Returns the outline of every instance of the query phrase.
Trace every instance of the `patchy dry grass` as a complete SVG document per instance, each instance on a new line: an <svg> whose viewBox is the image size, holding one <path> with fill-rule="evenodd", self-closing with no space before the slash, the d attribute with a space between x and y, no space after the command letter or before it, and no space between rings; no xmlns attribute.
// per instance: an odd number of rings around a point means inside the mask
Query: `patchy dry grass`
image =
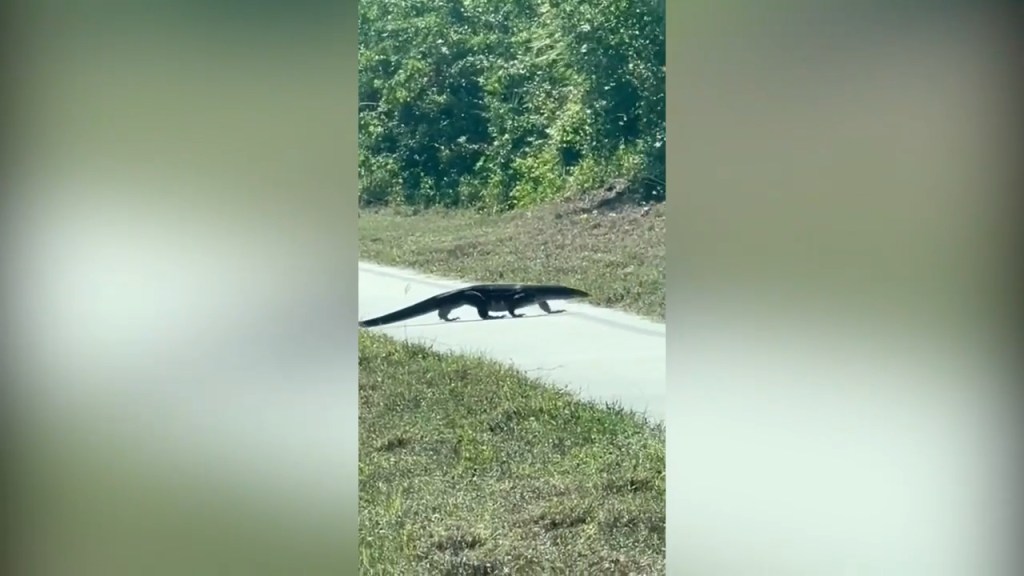
<svg viewBox="0 0 1024 576"><path fill-rule="evenodd" d="M594 295L589 301L596 305L618 308L660 320L664 320L665 252L665 204L645 206L625 200L610 188L572 201L498 215L481 214L470 210L427 210L423 211L384 209L360 211L359 227L361 258L382 264L412 268L427 273L482 282L560 283L583 289Z"/></svg>
<svg viewBox="0 0 1024 576"><path fill-rule="evenodd" d="M516 370L488 360L440 353L363 331L359 348L360 546L361 574L664 574L665 510L664 429L616 408L582 402L567 393L529 379Z"/></svg>

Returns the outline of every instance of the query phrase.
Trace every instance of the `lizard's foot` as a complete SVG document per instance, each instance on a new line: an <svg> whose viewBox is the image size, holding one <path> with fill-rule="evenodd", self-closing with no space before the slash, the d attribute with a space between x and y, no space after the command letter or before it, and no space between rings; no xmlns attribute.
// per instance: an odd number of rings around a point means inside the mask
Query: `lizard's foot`
<svg viewBox="0 0 1024 576"><path fill-rule="evenodd" d="M442 317L442 320L449 322L460 320L459 319L458 317Z"/></svg>
<svg viewBox="0 0 1024 576"><path fill-rule="evenodd" d="M537 303L543 311L548 314L552 314L564 312L566 310L552 310L548 302L546 301L541 301Z"/></svg>

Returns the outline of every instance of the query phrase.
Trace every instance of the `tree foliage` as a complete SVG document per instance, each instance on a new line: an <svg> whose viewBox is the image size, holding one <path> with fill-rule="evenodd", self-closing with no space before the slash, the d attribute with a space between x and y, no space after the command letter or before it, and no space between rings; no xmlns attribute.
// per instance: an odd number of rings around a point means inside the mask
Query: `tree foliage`
<svg viewBox="0 0 1024 576"><path fill-rule="evenodd" d="M359 18L359 162L361 203L395 202L425 206L485 206L502 210L604 185L610 179L624 179L650 196L664 197L665 99L664 3L647 0L581 0L572 3L549 0L361 0Z"/></svg>

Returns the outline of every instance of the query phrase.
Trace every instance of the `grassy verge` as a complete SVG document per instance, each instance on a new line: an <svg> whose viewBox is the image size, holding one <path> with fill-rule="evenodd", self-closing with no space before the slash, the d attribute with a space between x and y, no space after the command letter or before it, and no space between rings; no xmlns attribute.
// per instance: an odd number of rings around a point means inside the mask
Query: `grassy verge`
<svg viewBox="0 0 1024 576"><path fill-rule="evenodd" d="M481 214L470 210L439 210L417 211L389 209L365 210L360 212L359 229L361 258L382 264L406 267L437 275L487 282L515 282L560 283L583 289L594 295L590 303L626 310L658 320L664 320L665 252L665 208L663 204L644 206L622 200L613 189L585 196L576 200L498 215Z"/></svg>
<svg viewBox="0 0 1024 576"><path fill-rule="evenodd" d="M489 360L442 353L364 332L359 341L360 545L361 574L664 574L665 483L664 468L664 430L618 409L581 402L566 393L531 380L511 368Z"/></svg>

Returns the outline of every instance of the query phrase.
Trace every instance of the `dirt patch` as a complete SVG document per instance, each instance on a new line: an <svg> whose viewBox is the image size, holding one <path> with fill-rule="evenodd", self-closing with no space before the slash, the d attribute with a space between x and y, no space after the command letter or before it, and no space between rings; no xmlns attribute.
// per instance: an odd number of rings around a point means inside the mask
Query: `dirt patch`
<svg viewBox="0 0 1024 576"><path fill-rule="evenodd" d="M647 215L660 203L652 202L643 198L641 192L624 180L613 180L601 188L583 194L577 197L559 203L556 212L556 216L567 216L584 214L614 216L619 214L638 213L642 215Z"/></svg>

